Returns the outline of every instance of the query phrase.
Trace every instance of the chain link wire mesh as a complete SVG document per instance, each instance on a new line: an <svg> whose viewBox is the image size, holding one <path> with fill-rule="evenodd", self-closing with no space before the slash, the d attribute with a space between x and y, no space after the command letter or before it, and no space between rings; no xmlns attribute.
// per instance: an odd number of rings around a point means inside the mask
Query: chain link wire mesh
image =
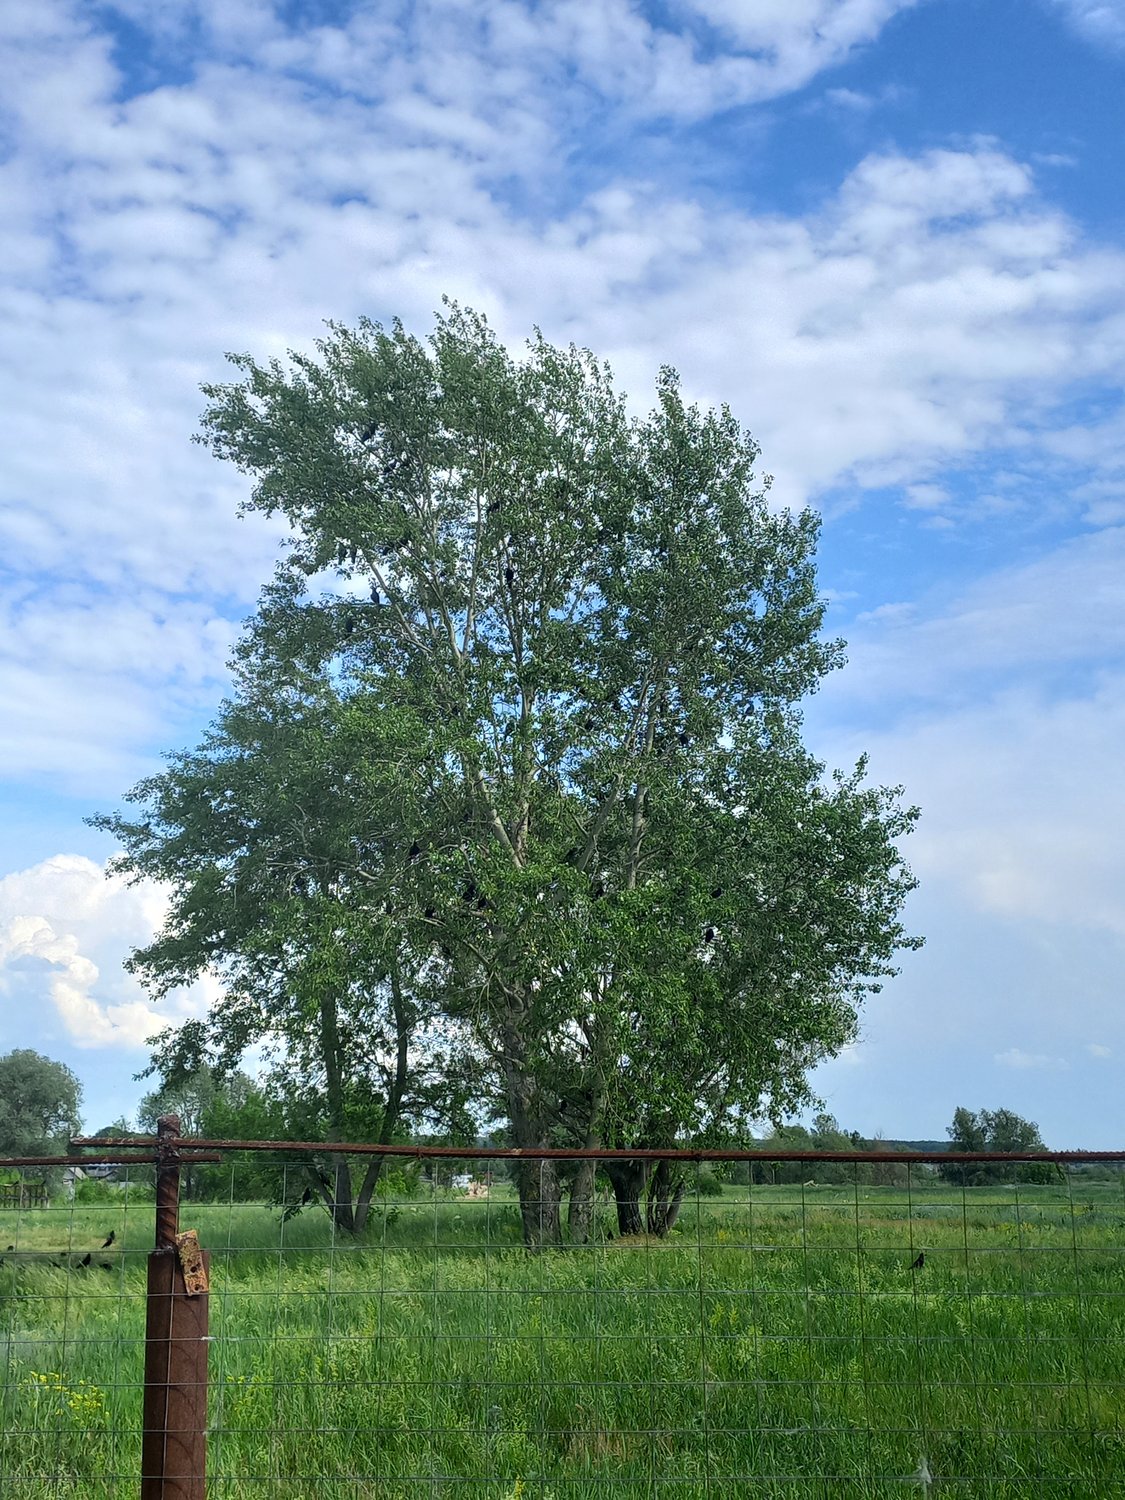
<svg viewBox="0 0 1125 1500"><path fill-rule="evenodd" d="M575 1500L598 1496L699 1500L727 1497L1099 1497L1125 1495L1125 1173L1117 1166L1062 1165L1042 1184L1000 1179L977 1187L948 1182L922 1164L873 1166L835 1156L793 1164L755 1156L719 1167L684 1164L689 1183L676 1224L665 1236L621 1236L613 1197L600 1183L588 1242L526 1251L518 1195L505 1162L388 1161L363 1234L337 1228L301 1163L272 1162L274 1203L246 1198L246 1174L230 1163L199 1174L179 1212L211 1254L211 1340L207 1494L210 1500L422 1500ZM0 1494L13 1500L121 1500L138 1494L146 1257L154 1241L151 1190L143 1183L37 1206L0 1206Z"/></svg>

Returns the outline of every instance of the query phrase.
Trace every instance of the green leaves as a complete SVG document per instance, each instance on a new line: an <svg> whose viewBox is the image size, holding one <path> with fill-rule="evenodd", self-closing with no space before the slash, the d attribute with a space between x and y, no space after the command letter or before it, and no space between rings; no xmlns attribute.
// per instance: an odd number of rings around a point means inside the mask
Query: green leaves
<svg viewBox="0 0 1125 1500"><path fill-rule="evenodd" d="M237 692L203 746L136 790L144 818L101 820L124 840L124 868L174 881L175 898L166 932L135 961L157 986L219 963L240 1025L256 1004L288 1048L298 1045L283 1019L302 994L374 999L392 972L430 1026L483 1068L479 1112L508 1118L520 1144L609 1138L632 1144L714 1126L734 1112L801 1098L807 1065L854 1035L856 1006L908 940L897 918L912 881L895 848L914 820L893 792L865 786L862 768L829 784L800 741L799 700L843 660L839 642L824 641L814 565L817 518L771 510L754 468L758 447L729 413L685 404L674 371L662 370L651 415L631 420L607 370L586 351L553 347L537 332L517 362L480 316L449 302L426 344L394 325L331 326L314 354L261 364L239 355L235 382L207 387L202 439L254 479L249 506L285 516L293 539L237 652Z"/></svg>

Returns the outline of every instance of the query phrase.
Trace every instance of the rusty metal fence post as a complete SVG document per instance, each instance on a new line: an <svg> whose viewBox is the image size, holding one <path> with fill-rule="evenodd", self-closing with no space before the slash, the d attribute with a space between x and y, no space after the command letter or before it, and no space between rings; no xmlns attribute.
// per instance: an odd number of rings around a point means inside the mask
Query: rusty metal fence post
<svg viewBox="0 0 1125 1500"><path fill-rule="evenodd" d="M142 1456L141 1500L205 1500L208 1373L208 1256L200 1251L194 1233L179 1234L179 1151L170 1144L180 1135L180 1119L171 1114L158 1120L156 1207L156 1247L148 1258L148 1270Z"/></svg>

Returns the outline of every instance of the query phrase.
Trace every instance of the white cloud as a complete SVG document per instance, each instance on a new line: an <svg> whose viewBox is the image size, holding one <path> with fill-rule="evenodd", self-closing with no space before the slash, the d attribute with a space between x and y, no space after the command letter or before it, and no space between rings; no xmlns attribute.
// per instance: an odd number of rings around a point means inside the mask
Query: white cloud
<svg viewBox="0 0 1125 1500"><path fill-rule="evenodd" d="M1125 44L1125 0L1051 0L1056 8L1062 11L1070 23L1080 33L1096 43Z"/></svg>
<svg viewBox="0 0 1125 1500"><path fill-rule="evenodd" d="M163 919L165 899L151 883L131 887L119 878L106 879L103 867L81 856L61 854L0 879L0 993L7 1011L36 1014L36 1024L49 1035L53 1032L80 1048L139 1048L162 1027L202 1013L209 987L201 984L155 1004L145 998L136 981L119 969L127 950L148 941Z"/></svg>
<svg viewBox="0 0 1125 1500"><path fill-rule="evenodd" d="M828 682L826 693L866 702L893 700L953 704L970 695L978 703L982 691L1002 682L1010 693L1021 683L1041 680L1045 672L1119 663L1125 656L1125 527L1114 527L1069 539L1032 560L984 573L951 597L899 602L865 613L849 637L849 672Z"/></svg>
<svg viewBox="0 0 1125 1500"><path fill-rule="evenodd" d="M700 398L730 401L762 442L779 500L799 500L834 485L903 485L907 507L945 520L1021 503L997 481L967 500L944 471L1002 446L1028 466L1084 475L1071 500L1102 524L1118 518L1121 420L1110 413L1097 428L1053 416L1077 383L1118 380L1125 363L1125 256L1091 243L1039 194L1032 171L989 140L919 154L873 153L803 217L670 192L629 168L629 136L651 117L689 118L798 87L873 38L903 5L866 0L694 5L680 31L656 26L627 3L493 4L480 14L439 2L318 27L286 27L271 7L124 3L116 8L178 48L181 81L123 96L110 47L82 9L53 0L14 0L0 11L8 153L0 167L0 236L10 373L0 381L8 438L0 487L0 546L18 580L0 598L0 764L12 775L107 798L219 698L232 620L249 607L277 546L277 529L232 519L244 483L186 442L201 404L197 382L221 377L224 347L268 355L311 344L324 318L398 314L424 330L443 290L483 307L513 342L538 321L550 337L584 341L611 359L637 405L646 402L656 364L671 359ZM927 813L911 854L924 876L952 883L988 912L1125 931L1125 824L1115 811L1116 749L1125 728L1125 684L1104 666L1119 659L1124 542L1112 531L998 575L942 604L896 599L864 615L841 686L864 714L909 699L913 717L858 740ZM19 903L21 984L49 973L52 1010L89 1041L154 1029L148 1002L110 976L126 947L148 935L128 919L102 948L68 923L67 907ZM588 115L604 135L605 185L584 195L559 170L560 144L583 138ZM1102 671L1061 705L1043 667ZM696 48L694 25L713 26L725 46Z"/></svg>
<svg viewBox="0 0 1125 1500"><path fill-rule="evenodd" d="M887 605L861 614L848 634L849 668L825 682L813 722L837 723L818 748L835 764L847 763L866 748L878 779L906 785L908 799L922 807L921 823L909 843L908 857L924 883L935 882L975 910L1059 932L1065 928L1125 935L1125 808L1119 795L1121 743L1125 740L1125 527L1070 539L1033 561L984 574L958 593Z"/></svg>
<svg viewBox="0 0 1125 1500"><path fill-rule="evenodd" d="M1087 1043L1085 1050L1090 1056L1099 1059L1105 1059L1111 1057L1113 1053L1111 1048L1102 1044L1092 1043Z"/></svg>
<svg viewBox="0 0 1125 1500"><path fill-rule="evenodd" d="M1065 1059L1043 1054L1033 1054L1016 1047L1012 1047L1004 1052L995 1054L995 1061L1003 1066L1017 1070L1034 1070L1065 1071L1070 1067Z"/></svg>
<svg viewBox="0 0 1125 1500"><path fill-rule="evenodd" d="M877 779L904 783L908 799L922 807L922 819L906 850L909 861L926 885L936 882L979 912L1042 925L1054 931L1100 929L1125 937L1125 812L1119 796L1120 748L1125 731L1125 674L1102 672L1095 692L1059 697L1042 689L1010 689L981 694L980 702L928 707L881 731L867 727L829 741L828 758L845 763L866 747Z"/></svg>

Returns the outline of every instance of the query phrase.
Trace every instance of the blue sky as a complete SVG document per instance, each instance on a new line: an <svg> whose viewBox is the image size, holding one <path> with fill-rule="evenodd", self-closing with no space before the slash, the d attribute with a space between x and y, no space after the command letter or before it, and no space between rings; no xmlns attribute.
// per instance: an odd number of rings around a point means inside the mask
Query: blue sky
<svg viewBox="0 0 1125 1500"><path fill-rule="evenodd" d="M808 738L831 765L869 749L878 779L903 785L924 816L907 852L922 882L908 916L928 944L865 1010L862 1042L817 1075L828 1104L850 1129L941 1136L956 1106L1012 1108L1037 1120L1051 1145L1116 1148L1125 1138L1115 1086L1124 1054L1125 814L1118 784L1125 731L1125 175L1125 0L498 0L365 4L336 0L8 0L0 10L0 402L6 434L0 496L0 1050L28 1045L67 1060L84 1079L91 1128L134 1106L146 1034L205 1005L208 986L153 1006L120 965L161 919L161 892L105 881L109 842L82 823L204 727L226 687L225 659L278 547L276 528L234 518L243 483L192 443L203 380L223 378L223 351L308 349L327 318L398 317L424 333L444 292L484 311L514 348L535 325L608 357L638 411L667 361L699 400L728 402L757 439L779 503L815 505L824 515L820 577L850 661L808 706Z"/></svg>

